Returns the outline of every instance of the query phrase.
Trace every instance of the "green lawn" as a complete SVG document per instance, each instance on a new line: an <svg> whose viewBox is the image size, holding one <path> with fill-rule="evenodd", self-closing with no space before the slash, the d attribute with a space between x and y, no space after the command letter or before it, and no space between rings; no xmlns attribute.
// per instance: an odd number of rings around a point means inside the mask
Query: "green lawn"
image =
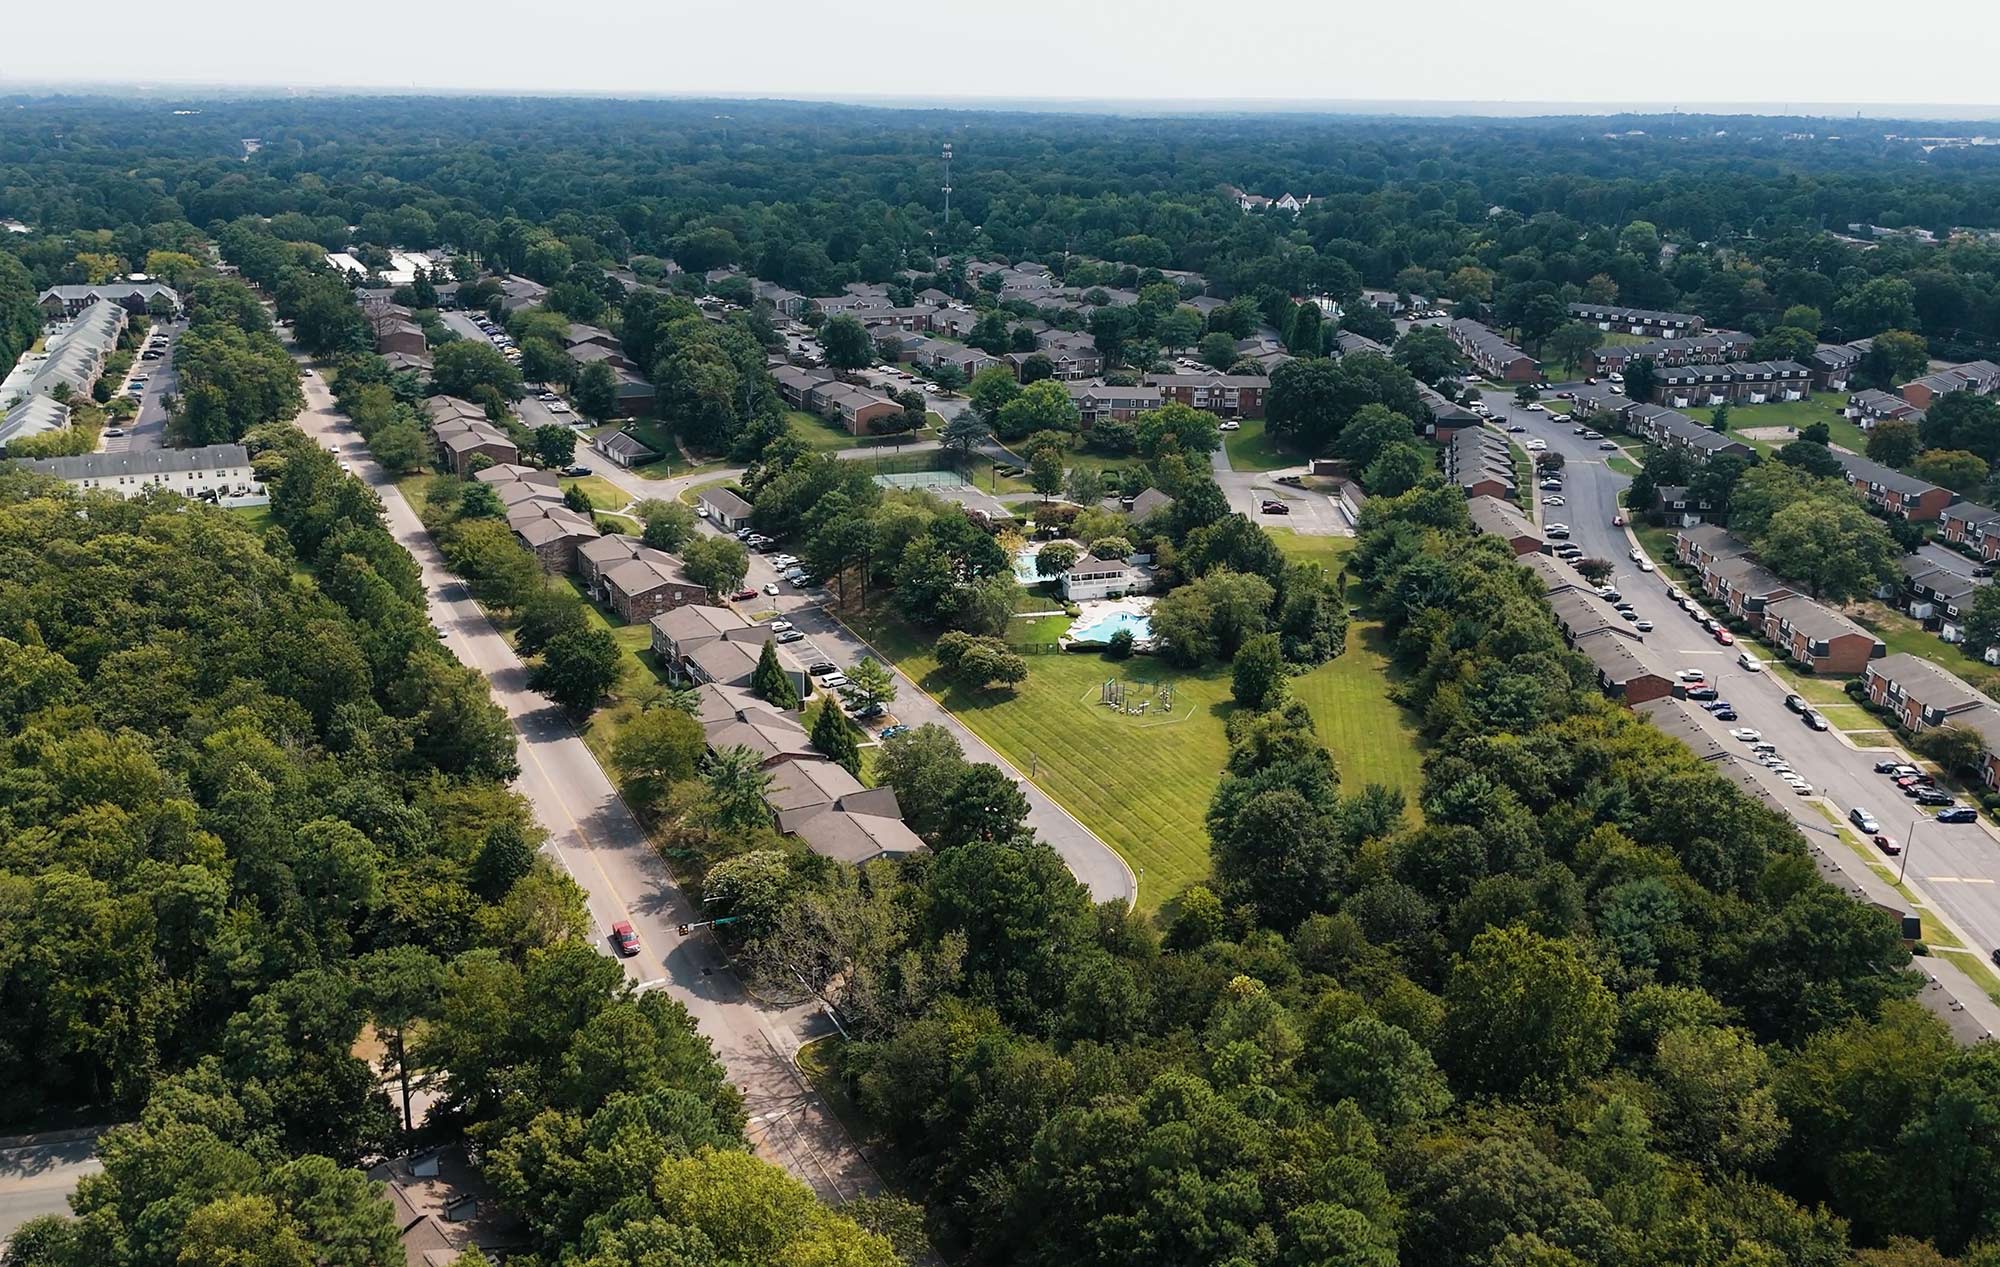
<svg viewBox="0 0 2000 1267"><path fill-rule="evenodd" d="M1958 675L1979 690L1989 692L2000 691L2000 670L1965 652L1959 644L1946 643L1914 619L1873 601L1850 615L1881 638L1890 653L1905 652L1930 661Z"/></svg>
<svg viewBox="0 0 2000 1267"><path fill-rule="evenodd" d="M1629 477L1638 475L1640 469L1639 465L1625 456L1619 455L1607 458L1606 464L1609 469L1615 472Z"/></svg>
<svg viewBox="0 0 2000 1267"><path fill-rule="evenodd" d="M1183 671L1146 655L1120 662L1093 653L1030 655L1028 680L1012 690L972 691L939 675L932 640L878 605L848 623L972 729L1144 874L1138 904L1154 910L1209 874L1208 846L1203 819L1228 753L1223 723L1233 708L1227 664ZM1421 784L1422 744L1411 717L1388 697L1393 675L1381 627L1370 619L1353 620L1345 655L1292 680L1293 689L1308 708L1349 790L1374 782L1402 789L1413 803ZM1108 678L1144 694L1170 682L1176 692L1172 719L1115 715L1096 701ZM1354 544L1352 538L1308 536L1281 529L1271 534L1288 557L1317 561L1336 571ZM1068 625L1067 617L1043 617L1010 631L1010 640L1023 645Z"/></svg>
<svg viewBox="0 0 2000 1267"><path fill-rule="evenodd" d="M1299 465L1305 462L1304 458L1282 450L1267 432L1266 423L1263 419L1244 419L1238 431L1223 433L1222 439L1233 470L1251 472L1264 471Z"/></svg>
<svg viewBox="0 0 2000 1267"><path fill-rule="evenodd" d="M242 521L253 533L262 536L267 529L275 526L275 520L269 505L235 507L226 512Z"/></svg>
<svg viewBox="0 0 2000 1267"><path fill-rule="evenodd" d="M1751 429L1788 426L1801 429L1818 422L1827 423L1833 444L1858 453L1865 449L1866 438L1859 426L1839 413L1846 397L1836 392L1798 401L1783 401L1751 405L1731 405L1727 420L1730 433L1738 433ZM1770 448L1781 447L1785 440L1763 441ZM1706 412L1696 415L1706 420Z"/></svg>
<svg viewBox="0 0 2000 1267"><path fill-rule="evenodd" d="M621 676L612 693L612 702L594 712L583 730L583 738L602 766L611 771L610 747L617 734L650 703L662 698L665 692L650 649L650 627L647 623L629 624L610 611L589 600L575 578L551 578L551 585L565 586L580 597L591 625L608 629L626 654L621 664Z"/></svg>
<svg viewBox="0 0 2000 1267"><path fill-rule="evenodd" d="M893 449L899 445L934 438L928 430L905 433L894 436L855 436L842 427L805 411L789 410L784 413L790 432L815 452L830 452L855 448L876 448Z"/></svg>
<svg viewBox="0 0 2000 1267"><path fill-rule="evenodd" d="M1208 846L1203 819L1228 754L1222 723L1231 708L1229 667L1219 664L1184 672L1148 656L1117 663L1097 654L1044 654L1029 657L1029 678L1015 689L972 691L939 675L931 639L908 628L879 608L850 621L869 641L1024 773L1143 873L1138 905L1151 911L1209 875ZM1105 680L1119 679L1138 692L1171 682L1175 692L1174 718L1117 716L1097 702Z"/></svg>
<svg viewBox="0 0 2000 1267"><path fill-rule="evenodd" d="M592 475L574 479L565 479L560 482L563 488L580 487L589 498L593 508L600 511L617 511L633 500L629 494L602 477Z"/></svg>

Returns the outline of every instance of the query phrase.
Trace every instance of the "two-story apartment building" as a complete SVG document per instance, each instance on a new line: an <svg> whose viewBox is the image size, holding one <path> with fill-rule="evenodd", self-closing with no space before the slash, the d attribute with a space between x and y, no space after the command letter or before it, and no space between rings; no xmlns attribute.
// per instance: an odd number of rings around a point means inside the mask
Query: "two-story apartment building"
<svg viewBox="0 0 2000 1267"><path fill-rule="evenodd" d="M2000 559L2000 512L1974 503L1961 501L1948 506L1941 516L1941 535L1945 541L1990 563Z"/></svg>
<svg viewBox="0 0 2000 1267"><path fill-rule="evenodd" d="M1087 430L1103 417L1129 420L1141 413L1159 408L1163 401L1160 388L1144 386L1127 387L1106 385L1100 382L1071 382L1064 383L1072 400L1078 407L1083 427Z"/></svg>
<svg viewBox="0 0 2000 1267"><path fill-rule="evenodd" d="M839 422L854 436L870 435L882 419L902 414L902 406L892 399L876 391L836 381L829 381L814 387L808 398L813 409L828 418Z"/></svg>
<svg viewBox="0 0 2000 1267"><path fill-rule="evenodd" d="M1505 436L1483 427L1465 428L1455 433L1441 448L1442 469L1446 479L1458 485L1468 498L1489 497L1516 500L1519 493L1514 456Z"/></svg>
<svg viewBox="0 0 2000 1267"><path fill-rule="evenodd" d="M1834 344L1820 343L1806 363L1812 372L1815 389L1837 392L1845 391L1852 376L1866 353L1852 344Z"/></svg>
<svg viewBox="0 0 2000 1267"><path fill-rule="evenodd" d="M1548 549L1543 535L1519 508L1494 496L1483 495L1469 498L1468 513L1476 532L1498 538L1517 556L1540 554Z"/></svg>
<svg viewBox="0 0 2000 1267"><path fill-rule="evenodd" d="M148 279L110 282L94 285L57 285L40 292L39 305L46 320L70 320L97 302L106 301L117 304L130 315L144 315L156 299L171 307L172 312L178 314L182 308L181 296L169 286Z"/></svg>
<svg viewBox="0 0 2000 1267"><path fill-rule="evenodd" d="M1845 478L1862 498L1882 513L1924 523L1937 522L1948 506L1959 499L1956 493L1856 455L1837 453Z"/></svg>
<svg viewBox="0 0 2000 1267"><path fill-rule="evenodd" d="M34 473L59 479L77 490L107 492L128 499L154 490L172 491L190 499L261 498L264 492L244 446L237 444L218 444L189 449L130 450L117 453L97 453L23 461L19 464Z"/></svg>
<svg viewBox="0 0 2000 1267"><path fill-rule="evenodd" d="M1675 535L1675 558L1683 565L1699 571L1719 562L1748 554L1748 545L1722 527L1707 524L1684 528Z"/></svg>
<svg viewBox="0 0 2000 1267"><path fill-rule="evenodd" d="M1739 362L1668 367L1659 370L1654 400L1676 409L1734 404L1755 404L1778 401L1793 401L1810 398L1813 376L1807 367L1795 361L1784 360L1768 362Z"/></svg>
<svg viewBox="0 0 2000 1267"><path fill-rule="evenodd" d="M1870 661L1886 654L1885 644L1857 623L1807 596L1795 596L1768 603L1764 610L1763 634L1784 658L1820 673L1852 674L1861 672Z"/></svg>
<svg viewBox="0 0 2000 1267"><path fill-rule="evenodd" d="M577 573L593 596L613 607L627 623L636 623L677 607L710 601L709 590L688 578L679 558L644 545L639 538L624 534L615 534L582 543L577 550Z"/></svg>
<svg viewBox="0 0 2000 1267"><path fill-rule="evenodd" d="M1706 565L1702 570L1703 591L1722 602L1733 616L1756 625L1761 623L1763 611L1772 603L1798 594L1800 589L1769 571L1747 555Z"/></svg>
<svg viewBox="0 0 2000 1267"><path fill-rule="evenodd" d="M1918 425L1925 419L1924 411L1898 395L1874 389L1867 389L1851 394L1842 410L1843 415L1855 421L1865 432L1881 421L1902 421Z"/></svg>
<svg viewBox="0 0 2000 1267"><path fill-rule="evenodd" d="M600 535L592 518L561 504L538 500L523 501L507 510L506 519L517 540L533 553L546 571L560 575L576 571L577 548Z"/></svg>
<svg viewBox="0 0 2000 1267"><path fill-rule="evenodd" d="M1623 372L1634 360L1647 359L1662 367L1698 364L1717 364L1743 359L1754 341L1748 334L1731 331L1709 331L1698 335L1655 341L1643 344L1606 344L1586 354L1580 364L1581 371L1587 375L1603 375Z"/></svg>
<svg viewBox="0 0 2000 1267"><path fill-rule="evenodd" d="M1569 304L1570 315L1577 320L1597 325L1601 330L1636 335L1673 339L1700 333L1704 324L1702 318L1696 314L1670 312L1625 306L1580 302Z"/></svg>
<svg viewBox="0 0 2000 1267"><path fill-rule="evenodd" d="M1257 419L1264 417L1264 404L1270 381L1268 377L1247 375L1162 374L1145 376L1143 383L1160 389L1163 401L1174 401L1224 417Z"/></svg>
<svg viewBox="0 0 2000 1267"><path fill-rule="evenodd" d="M1896 392L1912 405L1920 409L1927 409L1939 398L1955 391L1969 391L1978 395L1991 395L2000 390L2000 366L1989 360L1979 360L1952 366L1942 371L1926 375L1898 387Z"/></svg>
<svg viewBox="0 0 2000 1267"><path fill-rule="evenodd" d="M767 626L751 624L734 610L701 604L691 604L660 613L649 621L651 647L662 664L679 680L747 689L765 645L776 637ZM782 645L776 647L777 661L803 699L812 689L805 671Z"/></svg>
<svg viewBox="0 0 2000 1267"><path fill-rule="evenodd" d="M1979 590L1992 583L1989 568L1936 545L1928 545L1900 560L1901 579L1899 587L1888 595L1894 603L1950 643L1963 642L1972 605Z"/></svg>
<svg viewBox="0 0 2000 1267"><path fill-rule="evenodd" d="M1080 381L1094 377L1103 371L1103 358L1092 336L1078 332L1050 329L1036 335L1038 350L1049 358L1054 372L1053 377L1067 381Z"/></svg>
<svg viewBox="0 0 2000 1267"><path fill-rule="evenodd" d="M1628 707L1670 697L1674 680L1663 670L1650 663L1637 642L1606 631L1580 640L1574 649L1590 661L1600 687L1611 699Z"/></svg>
<svg viewBox="0 0 2000 1267"><path fill-rule="evenodd" d="M1541 372L1539 362L1483 324L1466 318L1457 318L1448 325L1447 332L1461 352L1488 378L1496 381L1520 383L1538 381Z"/></svg>
<svg viewBox="0 0 2000 1267"><path fill-rule="evenodd" d="M1985 725L1979 715L2000 718L2000 706L1955 675L1928 660L1906 653L1896 653L1871 662L1864 671L1867 695L1872 704L1892 711L1902 727L1913 733L1947 725Z"/></svg>
<svg viewBox="0 0 2000 1267"><path fill-rule="evenodd" d="M1648 404L1633 404L1618 408L1613 414L1626 430L1664 448L1686 449L1703 465L1721 453L1748 459L1754 452L1749 445L1671 408Z"/></svg>

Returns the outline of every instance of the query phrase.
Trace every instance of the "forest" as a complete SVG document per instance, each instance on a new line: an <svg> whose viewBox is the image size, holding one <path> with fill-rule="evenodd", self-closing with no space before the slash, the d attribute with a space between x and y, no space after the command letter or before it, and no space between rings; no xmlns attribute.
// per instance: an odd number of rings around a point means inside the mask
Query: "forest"
<svg viewBox="0 0 2000 1267"><path fill-rule="evenodd" d="M25 1227L3 1261L24 1266L400 1262L393 1224L355 1166L411 1141L400 1084L418 1075L442 1090L432 1129L466 1136L529 1240L528 1267L947 1262L1522 1267L1630 1264L2000 1267L2000 1054L1960 1047L1924 1009L1896 926L1820 880L1796 831L1600 693L1549 622L1538 585L1471 526L1414 435L1417 388L1455 363L1433 340L1331 360L1311 293L1351 302L1369 286L1528 315L1579 297L1678 309L1784 344L1806 308L1822 340L1909 330L1932 355L1974 357L2000 346L2000 169L1987 151L1923 148L1824 121L1681 116L1500 121L1230 116L1144 119L719 103L386 98L166 102L21 97L0 144L0 291L0 355L33 344L40 288L148 269L184 283L192 310L174 439L246 443L273 494L267 525L162 495L119 504L0 471L0 1122L120 1121L68 1218ZM1201 273L1217 367L1262 323L1302 354L1272 382L1272 435L1349 460L1374 496L1342 576L1288 562L1206 474L1220 436L1205 418L1164 409L1120 437L1118 474L1050 478L1083 503L1145 479L1178 499L1150 525L1075 515L1079 538L1153 549L1178 589L1159 606L1167 657L1260 662L1228 713L1228 761L1205 817L1214 875L1154 916L1089 902L1006 779L931 726L889 739L869 762L933 852L852 869L786 850L752 815L710 841L747 971L802 982L847 1025L826 1075L903 1195L832 1210L746 1150L742 1104L685 1011L590 949L580 890L539 858L505 717L430 629L414 562L388 534L375 498L292 426L300 389L257 293L335 373L340 402L378 450L419 461L415 376L389 376L324 250L445 249L473 305L496 297L488 270L536 278L550 302L509 325L538 357L566 319L605 323L660 390L662 421L696 448L743 458L757 523L947 642L962 672L1004 682L1018 667L977 637L1012 617L1005 555L963 515L875 484L786 434L765 362L773 331L764 310L703 316L704 272L729 268L816 295L858 280L937 286L994 311L968 260L1039 260L1076 284L1138 290L1133 317L1087 323L1112 355L1187 323L1162 269ZM1282 679L1342 652L1353 603L1379 614L1430 752L1416 797L1345 779ZM579 603L551 601L477 494L440 480L426 521L481 595L551 643L585 640ZM950 446L994 432L1060 458L1078 429L1065 394L986 378ZM1717 481L1780 544L1779 501L1832 505L1813 451ZM432 380L504 414L522 376L499 358L441 346ZM700 791L684 722L613 757ZM1945 412L1922 442L1993 458L1990 419ZM1242 211L1228 187L1313 197L1299 214ZM1853 240L1849 223L1930 230L1941 242ZM956 147L948 224L935 150ZM663 510L646 531L678 540L689 525ZM381 1068L354 1054L364 1031L384 1046Z"/></svg>

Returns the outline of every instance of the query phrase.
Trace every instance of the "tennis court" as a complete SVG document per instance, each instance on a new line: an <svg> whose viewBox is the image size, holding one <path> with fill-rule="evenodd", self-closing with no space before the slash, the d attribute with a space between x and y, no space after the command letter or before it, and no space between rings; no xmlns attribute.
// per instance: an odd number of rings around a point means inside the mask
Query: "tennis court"
<svg viewBox="0 0 2000 1267"><path fill-rule="evenodd" d="M879 474L874 477L878 486L889 488L916 488L961 487L970 482L964 474L947 470L920 470L915 471Z"/></svg>

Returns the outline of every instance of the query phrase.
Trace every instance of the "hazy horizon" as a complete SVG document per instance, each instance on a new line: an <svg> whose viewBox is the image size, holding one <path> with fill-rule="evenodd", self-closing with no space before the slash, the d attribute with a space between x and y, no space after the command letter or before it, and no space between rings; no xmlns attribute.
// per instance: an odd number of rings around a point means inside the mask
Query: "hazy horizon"
<svg viewBox="0 0 2000 1267"><path fill-rule="evenodd" d="M879 105L1136 111L1536 115L1672 112L1979 121L2000 118L1989 69L2000 56L2000 17L1986 0L1931 0L1922 23L1889 24L1865 0L1760 0L1753 18L1731 13L1742 39L1720 38L1716 16L1580 6L1573 0L1518 0L1501 12L1483 0L1414 0L1395 7L1349 6L1337 11L1303 0L1268 0L1251 22L1224 23L1192 0L1102 0L1096 5L1020 0L1004 21L958 6L927 11L920 22L812 0L764 0L755 6L695 5L679 0L577 0L557 14L523 0L439 0L419 5L353 0L334 23L240 0L182 0L169 16L142 0L102 0L91 20L108 32L132 27L132 39L76 41L73 15L42 5L9 20L16 47L36 49L34 75L0 81L0 92L72 87L90 91L558 96L827 100ZM1829 95L1836 67L1868 67Z"/></svg>

